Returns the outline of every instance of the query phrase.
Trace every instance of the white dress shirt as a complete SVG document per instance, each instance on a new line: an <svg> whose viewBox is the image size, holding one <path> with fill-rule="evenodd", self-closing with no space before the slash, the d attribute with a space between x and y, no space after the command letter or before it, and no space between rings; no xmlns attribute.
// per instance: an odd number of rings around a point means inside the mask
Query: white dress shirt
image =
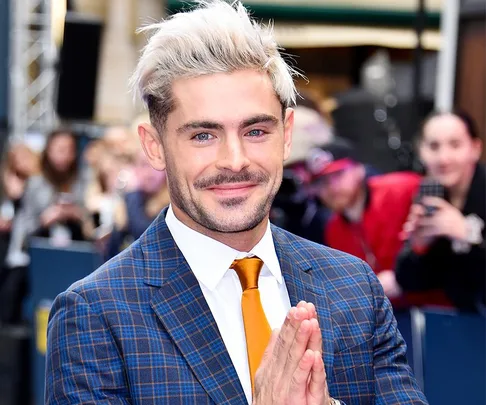
<svg viewBox="0 0 486 405"><path fill-rule="evenodd" d="M198 281L202 291L214 318L243 388L249 404L253 403L245 335L241 306L242 288L236 272L230 268L233 260L255 255L259 257L264 263L258 280L263 309L271 328L280 328L291 306L287 289L281 273L280 265L277 257L269 222L262 240L249 252L240 252L228 246L198 232L188 227L176 218L170 205L166 217L166 221L168 228Z"/></svg>

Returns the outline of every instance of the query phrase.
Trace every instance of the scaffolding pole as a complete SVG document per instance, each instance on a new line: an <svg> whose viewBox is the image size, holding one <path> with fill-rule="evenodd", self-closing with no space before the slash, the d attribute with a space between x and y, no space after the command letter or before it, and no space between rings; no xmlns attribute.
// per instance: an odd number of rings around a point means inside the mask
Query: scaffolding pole
<svg viewBox="0 0 486 405"><path fill-rule="evenodd" d="M57 74L56 69L57 53L52 30L52 0L12 0L11 5L10 58L9 75L10 81L9 98L10 96L9 123L11 137L16 140L22 140L28 132L47 132L55 125L56 121L54 102Z"/></svg>

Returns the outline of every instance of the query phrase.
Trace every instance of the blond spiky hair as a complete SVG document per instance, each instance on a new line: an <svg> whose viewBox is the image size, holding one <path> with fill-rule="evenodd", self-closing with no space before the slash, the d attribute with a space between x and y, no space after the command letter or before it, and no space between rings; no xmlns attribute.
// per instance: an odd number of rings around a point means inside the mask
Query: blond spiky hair
<svg viewBox="0 0 486 405"><path fill-rule="evenodd" d="M222 0L199 0L196 7L190 11L176 14L160 22L143 27L138 31L152 34L143 50L135 71L130 81L131 86L137 96L142 98L149 110L152 123L161 129L173 107L173 100L171 94L172 83L177 79L219 73L229 73L240 70L251 69L266 71L271 79L275 92L284 108L295 104L296 92L293 76L297 74L283 59L279 52L279 48L273 36L272 26L263 26L252 20L244 6L238 0L230 4Z"/></svg>

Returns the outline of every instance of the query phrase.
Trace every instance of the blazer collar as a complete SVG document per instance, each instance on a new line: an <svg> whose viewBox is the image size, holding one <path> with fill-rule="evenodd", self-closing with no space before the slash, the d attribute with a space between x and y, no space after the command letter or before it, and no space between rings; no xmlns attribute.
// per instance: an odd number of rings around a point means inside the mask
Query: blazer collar
<svg viewBox="0 0 486 405"><path fill-rule="evenodd" d="M309 246L312 242L305 241L272 225L274 241L282 272L288 291L291 305L295 306L302 300L313 303L315 305L322 334L323 344L323 357L327 375L331 375L333 366L334 350L334 342L333 327L326 289L325 276L325 263L317 263ZM316 246L316 251L320 248Z"/></svg>
<svg viewBox="0 0 486 405"><path fill-rule="evenodd" d="M183 355L201 384L216 403L246 404L246 397L216 324L198 283L182 254L175 244L165 222L166 208L161 213L140 239L141 248L143 252L145 271L144 283L160 288L152 299L151 306ZM301 299L315 304L323 339L323 356L327 374L331 375L333 363L333 329L325 282L325 268L322 263L317 263L307 245L308 243L272 225L275 247L292 306L296 306Z"/></svg>
<svg viewBox="0 0 486 405"><path fill-rule="evenodd" d="M165 222L165 209L141 238L140 242L144 257L145 273L144 282L149 285L159 287L151 301L152 308L193 372L198 381L215 403L220 404L233 404L240 405L247 404L246 398L237 374L218 329L217 325L206 301L196 278L172 238Z"/></svg>

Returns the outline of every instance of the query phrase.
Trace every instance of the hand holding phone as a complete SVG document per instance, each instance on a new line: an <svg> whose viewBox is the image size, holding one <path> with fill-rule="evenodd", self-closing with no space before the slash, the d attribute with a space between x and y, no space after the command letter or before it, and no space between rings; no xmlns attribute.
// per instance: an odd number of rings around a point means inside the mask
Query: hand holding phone
<svg viewBox="0 0 486 405"><path fill-rule="evenodd" d="M422 218L426 217L431 218L437 210L437 206L427 205L424 200L428 197L435 197L444 199L445 195L445 189L439 182L431 178L424 178L420 185L419 191L410 210L406 223L404 224L403 231L400 238L403 240L413 239L413 244L422 245L426 245L430 243L431 239L428 237L422 237L419 227Z"/></svg>
<svg viewBox="0 0 486 405"><path fill-rule="evenodd" d="M425 211L425 216L429 217L433 215L438 208L435 206L426 205L424 202L424 197L437 197L443 199L445 198L445 189L438 181L431 178L426 178L422 180L417 198L416 203L420 204L424 207Z"/></svg>

